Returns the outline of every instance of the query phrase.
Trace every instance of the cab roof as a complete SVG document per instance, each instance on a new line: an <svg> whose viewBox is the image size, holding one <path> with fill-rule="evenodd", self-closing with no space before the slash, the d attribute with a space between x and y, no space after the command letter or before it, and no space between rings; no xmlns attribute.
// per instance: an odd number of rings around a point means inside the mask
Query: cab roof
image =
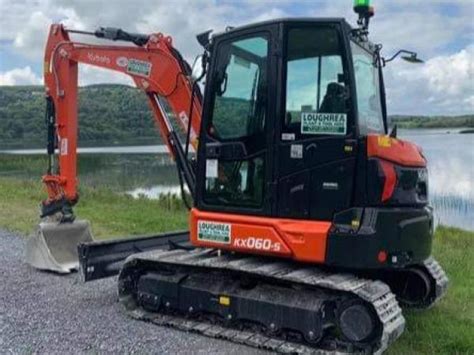
<svg viewBox="0 0 474 355"><path fill-rule="evenodd" d="M217 33L212 34L212 38L216 38L221 36L246 30L270 25L281 24L289 25L294 24L300 24L304 23L313 24L337 24L341 25L344 29L349 31L353 29L350 24L343 18L325 18L303 17L296 17L294 18L291 17L287 18L280 18L243 25L234 27L232 26L227 27L225 31L215 32Z"/></svg>

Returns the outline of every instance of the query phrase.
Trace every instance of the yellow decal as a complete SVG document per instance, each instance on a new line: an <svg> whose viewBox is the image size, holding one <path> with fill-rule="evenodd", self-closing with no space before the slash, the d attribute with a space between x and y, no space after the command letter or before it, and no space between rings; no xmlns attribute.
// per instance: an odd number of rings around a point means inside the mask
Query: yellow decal
<svg viewBox="0 0 474 355"><path fill-rule="evenodd" d="M356 229L357 228L360 226L360 221L358 220L352 220L351 223L352 228Z"/></svg>
<svg viewBox="0 0 474 355"><path fill-rule="evenodd" d="M219 304L220 304L224 306L230 306L230 297L226 296L220 296L219 299Z"/></svg>
<svg viewBox="0 0 474 355"><path fill-rule="evenodd" d="M378 136L378 145L381 147L387 148L391 147L392 141L392 139L388 136Z"/></svg>
<svg viewBox="0 0 474 355"><path fill-rule="evenodd" d="M44 63L44 72L45 74L49 74L49 63L50 62L46 61Z"/></svg>

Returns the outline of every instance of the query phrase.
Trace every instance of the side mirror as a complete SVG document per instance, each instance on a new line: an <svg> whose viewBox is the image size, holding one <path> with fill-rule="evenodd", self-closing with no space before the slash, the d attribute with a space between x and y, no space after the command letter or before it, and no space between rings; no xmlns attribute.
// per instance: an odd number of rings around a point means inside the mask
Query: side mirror
<svg viewBox="0 0 474 355"><path fill-rule="evenodd" d="M202 78L205 74L206 62L206 58L205 60L204 55L200 54L202 55L197 56L193 63L191 76L193 80L194 81L198 81L202 79Z"/></svg>
<svg viewBox="0 0 474 355"><path fill-rule="evenodd" d="M424 61L418 57L416 52L405 50L401 49L403 50L400 50L391 57L388 59L382 58L383 66L387 63L392 61L396 58L401 54L407 54L401 57L401 58L407 62L417 64L424 63Z"/></svg>

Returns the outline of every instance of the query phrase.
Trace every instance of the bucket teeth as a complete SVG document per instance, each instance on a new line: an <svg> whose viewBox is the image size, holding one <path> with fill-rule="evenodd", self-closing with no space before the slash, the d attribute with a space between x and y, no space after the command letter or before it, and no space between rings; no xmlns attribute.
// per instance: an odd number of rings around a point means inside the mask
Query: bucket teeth
<svg viewBox="0 0 474 355"><path fill-rule="evenodd" d="M79 268L79 262L77 250L78 243L92 242L93 240L90 228L89 222L84 220L77 220L71 223L43 222L39 223L34 234L28 238L26 245L26 260L28 264L38 269L51 271L63 274L72 272Z"/></svg>

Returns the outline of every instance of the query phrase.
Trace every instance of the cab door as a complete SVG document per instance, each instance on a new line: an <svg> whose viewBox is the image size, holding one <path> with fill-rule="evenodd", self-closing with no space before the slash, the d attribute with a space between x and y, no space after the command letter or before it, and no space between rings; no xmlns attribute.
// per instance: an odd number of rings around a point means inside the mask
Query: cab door
<svg viewBox="0 0 474 355"><path fill-rule="evenodd" d="M273 81L274 60L271 53L274 26L260 26L234 33L230 32L215 38L214 48L207 82L202 126L198 151L197 198L197 206L200 210L259 215L269 215L271 206L268 199L272 165L270 154L271 133L269 129L274 118Z"/></svg>
<svg viewBox="0 0 474 355"><path fill-rule="evenodd" d="M351 95L350 62L346 53L347 44L340 23L316 23L305 23L289 24L285 31L285 49L283 59L284 74L282 92L286 93L282 103L281 130L278 145L276 176L278 191L277 213L279 217L321 220L332 220L334 213L350 207L353 193L355 160L357 146L354 113Z"/></svg>

